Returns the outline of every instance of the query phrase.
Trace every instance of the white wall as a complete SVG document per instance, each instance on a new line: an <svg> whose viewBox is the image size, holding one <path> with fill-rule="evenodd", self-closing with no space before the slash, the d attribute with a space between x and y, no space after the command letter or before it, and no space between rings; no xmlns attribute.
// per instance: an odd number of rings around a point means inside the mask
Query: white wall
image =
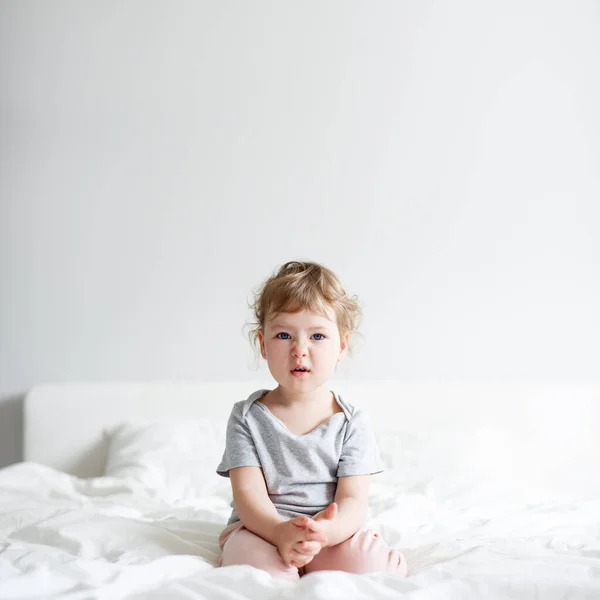
<svg viewBox="0 0 600 600"><path fill-rule="evenodd" d="M345 377L436 381L449 380L598 382L600 378L600 238L600 4L592 2L439 2L407 1L199 2L11 1L0 6L0 465L20 460L20 400L29 386L45 380L254 379L253 356L241 331L251 291L277 265L295 257L320 261L334 269L365 306L364 341L339 373Z"/></svg>

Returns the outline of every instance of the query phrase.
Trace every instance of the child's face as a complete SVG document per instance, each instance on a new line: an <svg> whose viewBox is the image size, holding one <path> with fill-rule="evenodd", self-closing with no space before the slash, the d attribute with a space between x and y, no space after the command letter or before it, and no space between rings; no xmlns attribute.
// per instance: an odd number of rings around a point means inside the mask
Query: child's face
<svg viewBox="0 0 600 600"><path fill-rule="evenodd" d="M301 393L309 392L323 385L333 372L337 363L346 356L348 348L348 338L341 339L333 311L329 312L327 317L320 314L303 310L295 313L284 312L267 319L264 329L258 335L262 355L267 361L270 372L276 381L284 388ZM308 369L302 373L295 370L300 365Z"/></svg>

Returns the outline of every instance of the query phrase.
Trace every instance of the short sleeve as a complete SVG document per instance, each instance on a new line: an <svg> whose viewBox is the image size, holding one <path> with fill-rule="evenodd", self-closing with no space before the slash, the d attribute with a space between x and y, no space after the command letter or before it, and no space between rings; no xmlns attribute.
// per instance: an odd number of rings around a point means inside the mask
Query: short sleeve
<svg viewBox="0 0 600 600"><path fill-rule="evenodd" d="M353 416L348 422L337 472L337 477L358 475L375 474L383 471L383 464L370 422L366 414L357 409Z"/></svg>
<svg viewBox="0 0 600 600"><path fill-rule="evenodd" d="M242 402L234 405L227 424L225 450L221 461L217 469L218 474L225 477L229 477L229 470L233 468L247 466L261 466L254 442L247 422L242 411Z"/></svg>

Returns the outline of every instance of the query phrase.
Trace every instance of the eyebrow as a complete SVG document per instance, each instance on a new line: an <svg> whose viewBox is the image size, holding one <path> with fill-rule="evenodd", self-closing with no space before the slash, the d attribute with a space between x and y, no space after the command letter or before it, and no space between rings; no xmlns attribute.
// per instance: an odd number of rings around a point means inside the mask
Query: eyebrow
<svg viewBox="0 0 600 600"><path fill-rule="evenodd" d="M294 327L290 325L282 323L273 323L272 326L274 328L290 329L294 329ZM326 329L328 325L323 325L317 326L309 328L308 327L308 331L312 331L320 329Z"/></svg>

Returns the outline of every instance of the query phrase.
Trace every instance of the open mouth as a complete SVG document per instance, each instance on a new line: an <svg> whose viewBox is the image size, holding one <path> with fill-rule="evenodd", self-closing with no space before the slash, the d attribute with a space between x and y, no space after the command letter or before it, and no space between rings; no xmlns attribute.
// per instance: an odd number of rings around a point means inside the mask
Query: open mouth
<svg viewBox="0 0 600 600"><path fill-rule="evenodd" d="M310 372L310 370L304 367L296 367L290 372L295 375L299 375L306 374Z"/></svg>

